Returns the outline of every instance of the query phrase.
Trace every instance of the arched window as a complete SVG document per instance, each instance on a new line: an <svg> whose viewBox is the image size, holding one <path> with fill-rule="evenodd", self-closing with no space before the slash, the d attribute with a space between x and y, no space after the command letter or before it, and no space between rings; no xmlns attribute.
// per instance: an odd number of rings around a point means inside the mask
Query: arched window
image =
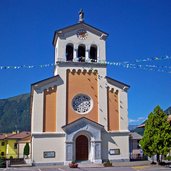
<svg viewBox="0 0 171 171"><path fill-rule="evenodd" d="M90 48L90 56L91 62L96 62L97 60L97 46L96 45L92 45Z"/></svg>
<svg viewBox="0 0 171 171"><path fill-rule="evenodd" d="M73 45L72 44L68 44L66 47L66 60L68 61L72 61L73 59Z"/></svg>
<svg viewBox="0 0 171 171"><path fill-rule="evenodd" d="M80 62L85 62L85 45L82 44L78 46L78 57Z"/></svg>

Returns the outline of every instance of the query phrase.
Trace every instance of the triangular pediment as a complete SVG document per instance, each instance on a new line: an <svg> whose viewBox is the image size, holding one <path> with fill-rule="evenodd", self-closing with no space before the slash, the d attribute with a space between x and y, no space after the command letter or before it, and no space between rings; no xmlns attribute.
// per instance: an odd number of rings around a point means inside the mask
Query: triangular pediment
<svg viewBox="0 0 171 171"><path fill-rule="evenodd" d="M118 81L106 76L105 78L108 84L111 85L115 86L119 88L127 91L130 87L130 86L122 82Z"/></svg>
<svg viewBox="0 0 171 171"><path fill-rule="evenodd" d="M83 29L92 33L102 38L102 39L106 39L108 35L107 33L90 25L84 22L80 22L82 23L79 23L63 28L55 31L53 41L53 45L55 45L58 37L64 37L62 36L66 33L72 32L76 30Z"/></svg>
<svg viewBox="0 0 171 171"><path fill-rule="evenodd" d="M100 130L104 128L104 126L97 123L91 120L84 117L82 118L81 118L64 126L62 128L65 132L69 133L74 132L77 130L81 130L81 129L85 130L86 129L88 130L90 127L95 129Z"/></svg>
<svg viewBox="0 0 171 171"><path fill-rule="evenodd" d="M62 78L58 75L51 77L37 82L32 84L32 86L31 84L32 89L40 91L44 91L43 90L48 88L51 87L59 86L63 84L63 82Z"/></svg>

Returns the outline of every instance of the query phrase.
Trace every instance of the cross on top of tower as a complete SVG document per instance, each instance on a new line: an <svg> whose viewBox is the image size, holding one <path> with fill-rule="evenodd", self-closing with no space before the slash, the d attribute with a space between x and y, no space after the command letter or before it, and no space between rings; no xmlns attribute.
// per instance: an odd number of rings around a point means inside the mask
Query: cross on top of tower
<svg viewBox="0 0 171 171"><path fill-rule="evenodd" d="M79 23L84 22L84 12L82 8L79 12Z"/></svg>

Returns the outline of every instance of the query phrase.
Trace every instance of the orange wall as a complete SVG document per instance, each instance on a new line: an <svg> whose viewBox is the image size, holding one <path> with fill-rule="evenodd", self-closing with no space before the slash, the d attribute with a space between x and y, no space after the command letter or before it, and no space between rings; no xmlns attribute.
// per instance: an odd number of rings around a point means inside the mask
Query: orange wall
<svg viewBox="0 0 171 171"><path fill-rule="evenodd" d="M72 72L68 70L67 73L67 102L66 111L67 111L66 115L67 121L66 119L66 124L70 123L82 117L85 117L93 121L98 122L98 90L97 73L92 73L84 71L85 72ZM72 107L72 98L78 94L84 94L90 96L93 100L93 107L91 111L89 113L85 114L78 114L77 111L76 113Z"/></svg>
<svg viewBox="0 0 171 171"><path fill-rule="evenodd" d="M56 93L57 89L56 86L53 90L51 87L48 91L46 89L44 92L44 112L43 131L46 132L56 132Z"/></svg>
<svg viewBox="0 0 171 171"><path fill-rule="evenodd" d="M108 98L108 130L110 131L114 131L119 130L119 118L118 103L118 93L115 93L111 91L108 89L107 88Z"/></svg>

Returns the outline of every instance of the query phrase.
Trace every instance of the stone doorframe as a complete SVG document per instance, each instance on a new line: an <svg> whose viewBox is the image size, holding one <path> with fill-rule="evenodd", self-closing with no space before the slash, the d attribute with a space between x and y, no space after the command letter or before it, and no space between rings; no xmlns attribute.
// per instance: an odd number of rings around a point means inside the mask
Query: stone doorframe
<svg viewBox="0 0 171 171"><path fill-rule="evenodd" d="M76 153L75 146L76 139L79 135L83 135L87 137L89 141L89 161L93 162L94 163L102 163L101 154L101 132L103 128L103 126L90 120L85 118L81 118L67 125L62 127L66 134L65 151L66 158L65 163L66 164L70 163L71 161L75 161L76 157Z"/></svg>

